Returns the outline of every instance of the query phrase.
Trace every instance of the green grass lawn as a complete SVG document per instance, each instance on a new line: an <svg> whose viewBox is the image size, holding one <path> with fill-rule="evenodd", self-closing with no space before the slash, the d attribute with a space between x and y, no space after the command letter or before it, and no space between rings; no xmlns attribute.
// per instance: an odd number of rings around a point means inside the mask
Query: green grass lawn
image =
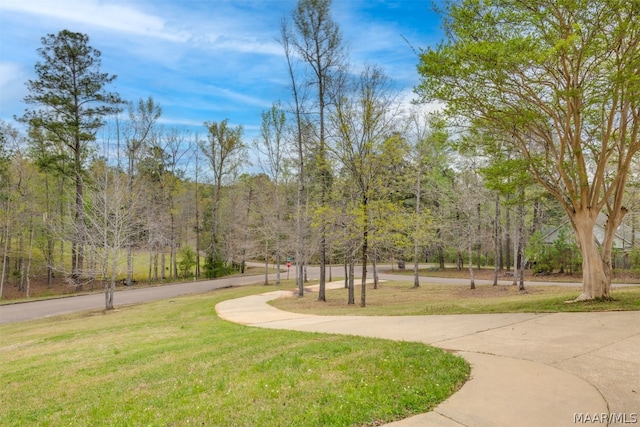
<svg viewBox="0 0 640 427"><path fill-rule="evenodd" d="M424 278L432 277L449 278L456 278L465 280L469 280L469 275L468 266L461 269L448 264L445 269L440 269L435 264L429 267L419 269L419 275ZM535 274L530 270L526 270L524 280L532 282L554 282L577 283L582 282L582 273L571 273ZM612 283L625 284L640 284L640 278L635 270L615 270L613 276ZM479 269L474 267L474 274L476 279L493 280L494 276L494 266L486 266ZM414 276L413 265L407 264L405 269L391 268L384 270L383 273L409 276ZM513 274L511 272L501 271L497 280L504 281L513 281L513 275L506 276L505 273Z"/></svg>
<svg viewBox="0 0 640 427"><path fill-rule="evenodd" d="M418 288L413 288L410 281L381 282L378 289L373 289L372 285L367 286L367 307L361 308L359 304L360 287L356 287L356 305L347 305L347 289L326 290L327 303L317 302L317 294L311 293L303 297L283 298L269 302L274 306L287 311L326 315L412 315L498 313L513 312L554 312L587 311L640 310L640 286L616 288L611 291L612 301L587 301L569 304L565 301L574 300L580 293L580 288L567 286L529 286L523 291L519 291L517 286L499 286L482 285L473 290L467 285L440 285L424 283Z"/></svg>
<svg viewBox="0 0 640 427"><path fill-rule="evenodd" d="M214 306L219 301L265 291L263 286L226 289L208 294L184 297L125 307L108 312L96 311L0 326L0 405L0 426L189 426L353 426L376 425L430 410L460 387L469 375L469 366L464 360L447 352L421 344L332 335L269 330L232 324L217 318Z"/></svg>

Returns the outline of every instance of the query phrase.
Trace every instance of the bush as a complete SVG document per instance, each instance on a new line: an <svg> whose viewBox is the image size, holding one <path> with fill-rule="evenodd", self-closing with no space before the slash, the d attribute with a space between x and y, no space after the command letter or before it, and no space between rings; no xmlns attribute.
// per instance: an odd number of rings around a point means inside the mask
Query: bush
<svg viewBox="0 0 640 427"><path fill-rule="evenodd" d="M190 246L186 245L181 248L179 253L181 260L178 264L180 273L184 278L192 276L192 269L196 264L196 253Z"/></svg>
<svg viewBox="0 0 640 427"><path fill-rule="evenodd" d="M550 244L545 242L541 233L537 230L531 237L530 242L526 249L527 256L530 258L533 272L537 274L542 273L550 274L556 271L563 273L574 273L580 271L582 261L580 253L574 238L570 235L568 229L561 229L555 241Z"/></svg>
<svg viewBox="0 0 640 427"><path fill-rule="evenodd" d="M234 266L226 264L223 260L219 259L214 259L212 255L207 255L204 265L204 273L205 277L211 279L221 277L232 274L238 271Z"/></svg>

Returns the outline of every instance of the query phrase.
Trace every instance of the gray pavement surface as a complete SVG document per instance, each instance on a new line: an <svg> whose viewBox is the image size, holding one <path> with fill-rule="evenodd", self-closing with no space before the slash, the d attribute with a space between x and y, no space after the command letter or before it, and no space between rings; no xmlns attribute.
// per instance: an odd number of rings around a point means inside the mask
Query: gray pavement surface
<svg viewBox="0 0 640 427"><path fill-rule="evenodd" d="M120 306L176 297L182 295L203 293L222 288L233 286L239 286L259 283L264 280L264 276L240 276L213 280L170 284L160 286L124 289L116 291L114 297L115 305ZM53 299L12 304L0 305L0 324L16 322L86 310L97 310L105 308L105 298L104 293L96 293L77 296L65 297Z"/></svg>

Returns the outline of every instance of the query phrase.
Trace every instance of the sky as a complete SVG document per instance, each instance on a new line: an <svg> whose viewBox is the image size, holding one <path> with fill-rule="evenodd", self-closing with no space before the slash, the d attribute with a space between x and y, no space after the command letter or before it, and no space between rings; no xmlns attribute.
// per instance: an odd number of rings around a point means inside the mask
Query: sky
<svg viewBox="0 0 640 427"><path fill-rule="evenodd" d="M202 135L207 134L203 122L228 119L231 126L243 125L247 143L258 134L262 111L268 110L276 100L286 103L291 99L287 66L282 47L278 42L281 19L289 18L298 0L55 0L0 0L0 119L13 123L14 116L22 116L27 105L22 100L27 95L26 82L35 78L34 66L40 59L36 50L42 46L41 38L64 29L88 34L90 45L102 52L102 72L118 75L110 90L118 92L123 99L134 102L151 96L164 110L160 121L165 128L185 128ZM431 0L332 0L332 17L340 27L352 70L356 72L366 64L374 64L383 68L407 103L413 98L412 89L419 81L416 50L437 45L442 38L439 18L431 9Z"/></svg>

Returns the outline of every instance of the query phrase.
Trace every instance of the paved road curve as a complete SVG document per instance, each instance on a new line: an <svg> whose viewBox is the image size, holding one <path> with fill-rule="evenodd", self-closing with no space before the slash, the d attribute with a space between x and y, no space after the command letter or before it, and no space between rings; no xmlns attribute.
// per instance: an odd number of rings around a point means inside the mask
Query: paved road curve
<svg viewBox="0 0 640 427"><path fill-rule="evenodd" d="M227 287L261 283L265 276L243 276L204 281L180 283L134 289L117 290L114 296L115 306L127 305L175 297L182 295L204 293ZM104 293L93 294L30 302L4 305L0 306L0 324L10 323L85 310L97 310L105 308L105 298Z"/></svg>
<svg viewBox="0 0 640 427"><path fill-rule="evenodd" d="M174 297L182 295L203 293L230 286L239 286L262 283L264 275L252 275L204 281L171 284L160 286L120 290L116 291L114 298L116 306L132 304ZM5 305L0 306L0 324L16 322L85 310L98 310L105 307L104 293L95 294ZM422 277L421 283L456 284L467 284L469 280L446 278ZM395 280L412 281L413 277L409 275L387 274L379 274L380 280ZM527 282L526 285L542 285L579 286L574 283ZM341 277L345 274L342 266L332 266L331 277ZM319 267L308 267L308 279L319 278ZM475 280L477 285L493 283L486 280ZM389 265L378 266L378 270L389 270ZM361 275L361 267L356 267L355 275ZM499 284L509 285L512 281L503 281ZM280 278L285 279L287 273L282 273ZM262 264L252 264L252 266L262 267ZM271 275L269 280L275 280L275 275ZM290 277L295 278L293 268Z"/></svg>

